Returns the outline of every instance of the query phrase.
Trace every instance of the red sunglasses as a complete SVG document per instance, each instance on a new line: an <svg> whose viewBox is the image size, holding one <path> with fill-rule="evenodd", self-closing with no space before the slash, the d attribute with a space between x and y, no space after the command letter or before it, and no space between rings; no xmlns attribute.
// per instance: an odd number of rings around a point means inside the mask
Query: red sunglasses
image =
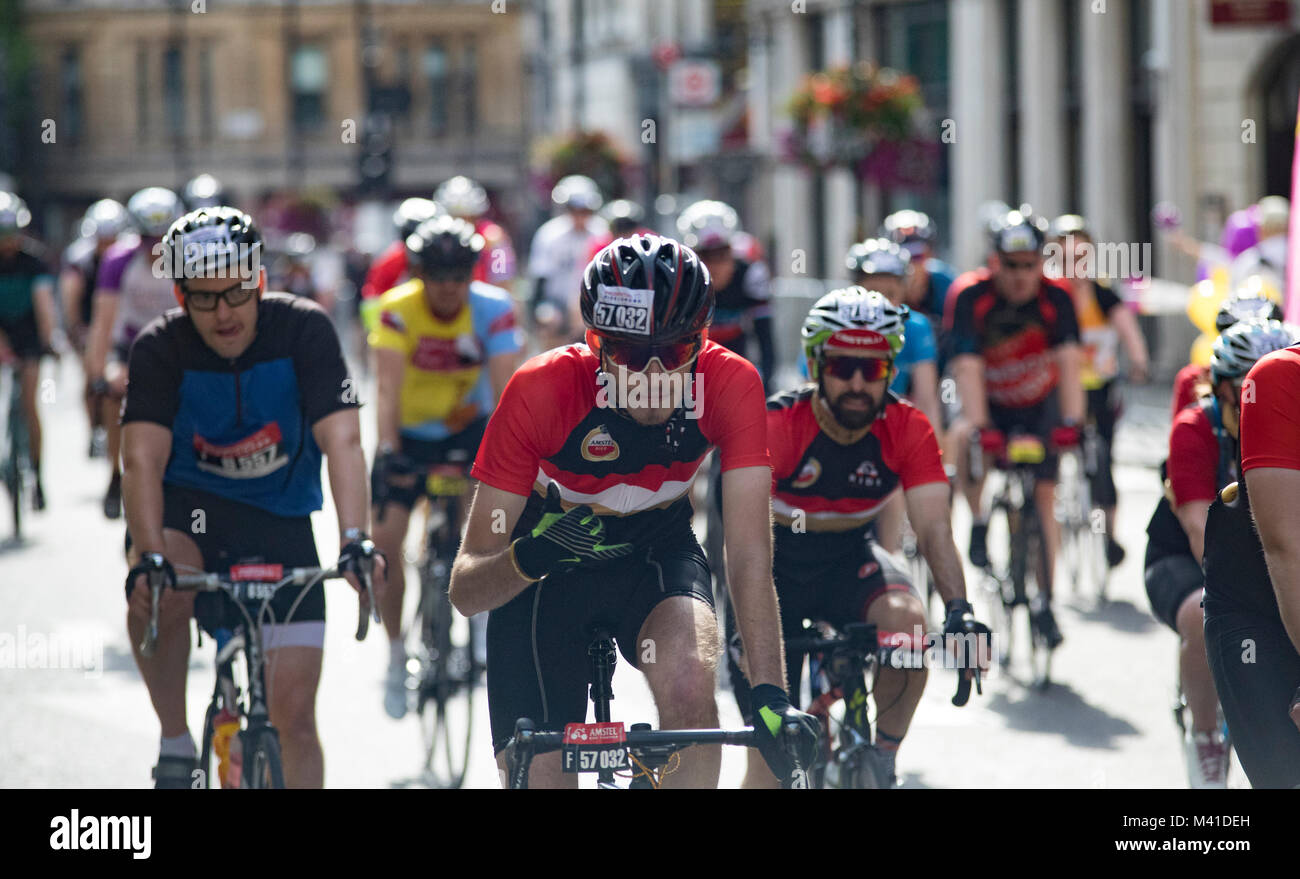
<svg viewBox="0 0 1300 879"><path fill-rule="evenodd" d="M864 379L869 382L881 381L889 376L893 366L890 360L881 358L844 356L830 356L825 358L822 365L825 372L842 381L850 381L856 372L862 372Z"/></svg>
<svg viewBox="0 0 1300 879"><path fill-rule="evenodd" d="M602 337L600 341L601 350L614 363L634 372L645 371L652 359L658 358L666 371L674 371L688 364L697 355L701 345L701 338L697 336L669 343L649 345L621 339Z"/></svg>

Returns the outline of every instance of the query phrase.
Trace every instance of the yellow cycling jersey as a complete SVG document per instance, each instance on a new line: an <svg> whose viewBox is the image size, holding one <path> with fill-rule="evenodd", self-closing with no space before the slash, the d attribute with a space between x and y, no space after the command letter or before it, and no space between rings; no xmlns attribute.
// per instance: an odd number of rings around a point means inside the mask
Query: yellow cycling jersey
<svg viewBox="0 0 1300 879"><path fill-rule="evenodd" d="M380 318L368 338L372 348L399 351L407 360L400 393L400 421L403 434L437 441L458 432L476 417L489 414L494 399L483 365L495 354L518 352L523 345L508 292L481 282L471 282L469 304L448 322L435 317L427 303L422 282L415 278L385 293L379 300Z"/></svg>

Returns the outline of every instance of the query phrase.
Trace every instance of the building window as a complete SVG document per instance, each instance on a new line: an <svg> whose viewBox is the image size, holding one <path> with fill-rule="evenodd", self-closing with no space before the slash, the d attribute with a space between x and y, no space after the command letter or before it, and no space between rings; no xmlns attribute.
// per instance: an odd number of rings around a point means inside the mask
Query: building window
<svg viewBox="0 0 1300 879"><path fill-rule="evenodd" d="M328 83L328 63L325 50L318 46L298 46L291 55L290 84L294 128L301 132L318 131L325 126L325 94Z"/></svg>
<svg viewBox="0 0 1300 879"><path fill-rule="evenodd" d="M146 139L150 129L149 106L150 91L149 87L148 50L144 47L138 47L136 55L136 90L137 112L136 128L141 141Z"/></svg>
<svg viewBox="0 0 1300 879"><path fill-rule="evenodd" d="M471 135L475 133L477 128L477 50L473 42L467 39L467 45L462 49L461 60L460 82L458 92L463 102L464 126L466 133Z"/></svg>
<svg viewBox="0 0 1300 879"><path fill-rule="evenodd" d="M83 102L82 81L79 50L75 47L68 47L64 52L61 60L60 81L64 134L70 141L75 142L81 137L83 124Z"/></svg>
<svg viewBox="0 0 1300 879"><path fill-rule="evenodd" d="M212 66L211 51L209 47L205 46L199 49L199 91L200 113L200 134L205 140L214 137L215 125L213 99Z"/></svg>
<svg viewBox="0 0 1300 879"><path fill-rule="evenodd" d="M185 106L183 54L180 48L175 46L165 49L163 59L164 114L167 132L170 136L179 137L185 133Z"/></svg>
<svg viewBox="0 0 1300 879"><path fill-rule="evenodd" d="M447 132L449 124L448 103L448 70L446 50L441 44L435 44L426 48L423 60L423 72L428 84L430 97L430 130L433 136L444 136Z"/></svg>

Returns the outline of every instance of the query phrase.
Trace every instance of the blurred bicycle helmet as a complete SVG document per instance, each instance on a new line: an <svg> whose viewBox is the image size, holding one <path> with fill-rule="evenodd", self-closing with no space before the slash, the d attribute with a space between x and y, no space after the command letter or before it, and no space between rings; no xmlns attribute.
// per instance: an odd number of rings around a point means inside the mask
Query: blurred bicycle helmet
<svg viewBox="0 0 1300 879"><path fill-rule="evenodd" d="M14 193L0 191L0 235L12 235L20 232L28 226L32 217L30 211L23 200Z"/></svg>
<svg viewBox="0 0 1300 879"><path fill-rule="evenodd" d="M1239 322L1248 321L1254 322L1283 320L1283 312L1280 306L1271 300L1262 296L1234 296L1224 302L1216 316L1216 330L1221 334L1230 327Z"/></svg>
<svg viewBox="0 0 1300 879"><path fill-rule="evenodd" d="M1083 217L1077 214L1064 214L1051 221L1048 233L1048 237L1055 239L1064 238L1070 235L1092 241L1092 235Z"/></svg>
<svg viewBox="0 0 1300 879"><path fill-rule="evenodd" d="M161 187L148 187L137 192L128 200L126 210L132 222L140 234L147 237L161 237L167 232L171 225L185 213L181 199L171 190Z"/></svg>
<svg viewBox="0 0 1300 879"><path fill-rule="evenodd" d="M552 202L562 208L595 211L599 210L603 203L603 197L599 188L592 179L583 175L570 175L558 180L552 191Z"/></svg>
<svg viewBox="0 0 1300 879"><path fill-rule="evenodd" d="M650 344L668 343L696 335L712 321L714 306L714 293L708 270L693 251L673 239L653 234L643 234L616 240L596 254L585 268L580 296L581 315L586 326L598 335Z"/></svg>
<svg viewBox="0 0 1300 879"><path fill-rule="evenodd" d="M203 207L213 207L228 204L229 197L220 181L209 173L203 173L193 178L187 182L182 191L181 197L187 209L191 211Z"/></svg>
<svg viewBox="0 0 1300 879"><path fill-rule="evenodd" d="M677 219L677 229L683 243L698 252L714 250L731 247L735 234L741 230L739 219L735 209L723 202L712 200L702 200L689 205Z"/></svg>
<svg viewBox="0 0 1300 879"><path fill-rule="evenodd" d="M902 278L907 275L912 256L908 250L888 238L875 238L854 244L849 250L846 259L846 266L855 277L862 275L886 274Z"/></svg>
<svg viewBox="0 0 1300 879"><path fill-rule="evenodd" d="M476 181L465 176L458 175L442 183L433 194L433 200L452 216L471 219L477 218L486 213L489 207L489 200L485 189Z"/></svg>
<svg viewBox="0 0 1300 879"><path fill-rule="evenodd" d="M645 210L641 205L633 201L625 199L618 199L608 203L601 209L600 214L606 221L614 237L624 237L632 234L643 225L645 217Z"/></svg>
<svg viewBox="0 0 1300 879"><path fill-rule="evenodd" d="M998 219L991 228L991 237L992 249L998 253L1031 252L1041 253L1046 240L1047 224L1044 219L1034 214L1031 207L1026 204L1015 210L1009 211Z"/></svg>
<svg viewBox="0 0 1300 879"><path fill-rule="evenodd" d="M433 200L421 198L408 198L401 202L394 212L392 220L398 232L399 240L403 241L413 233L419 225L426 221L448 213L441 205Z"/></svg>
<svg viewBox="0 0 1300 879"><path fill-rule="evenodd" d="M92 203L87 209L79 225L80 234L85 237L105 240L115 238L125 230L130 221L125 207L114 199L106 198Z"/></svg>
<svg viewBox="0 0 1300 879"><path fill-rule="evenodd" d="M1234 382L1244 377L1260 358L1273 351L1283 349L1296 343L1295 328L1274 320L1258 322L1239 322L1226 329L1214 343L1210 366L1211 377L1216 386L1222 379Z"/></svg>
<svg viewBox="0 0 1300 879"><path fill-rule="evenodd" d="M804 354L811 362L811 378L819 379L823 356L827 349L842 349L847 352L878 351L886 352L891 359L898 354L904 343L904 332L909 310L906 306L895 306L880 292L855 286L832 290L817 301L803 321L801 332Z"/></svg>
<svg viewBox="0 0 1300 879"><path fill-rule="evenodd" d="M263 239L260 231L250 216L232 207L220 206L201 208L186 214L175 221L166 231L162 238L164 269L172 279L178 282L190 278L231 276L231 269L246 268L259 269Z"/></svg>
<svg viewBox="0 0 1300 879"><path fill-rule="evenodd" d="M422 222L405 241L409 267L411 272L435 279L443 278L468 279L485 243L483 237L475 232L473 225L464 219L451 216L439 216Z"/></svg>
<svg viewBox="0 0 1300 879"><path fill-rule="evenodd" d="M887 217L881 227L880 235L907 249L913 257L921 255L926 248L933 248L936 236L935 226L928 215L922 212L908 209L894 212Z"/></svg>

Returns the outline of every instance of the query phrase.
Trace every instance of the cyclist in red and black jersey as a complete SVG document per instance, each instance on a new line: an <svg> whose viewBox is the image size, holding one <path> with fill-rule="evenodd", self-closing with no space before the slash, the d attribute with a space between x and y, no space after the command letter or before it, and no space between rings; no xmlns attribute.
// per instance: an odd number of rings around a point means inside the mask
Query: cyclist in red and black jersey
<svg viewBox="0 0 1300 879"><path fill-rule="evenodd" d="M586 719L587 646L596 623L612 631L627 662L646 673L664 728L716 727L715 677L718 639L709 569L691 528L690 485L710 447L717 446L721 459L732 594L741 631L751 645L750 665L760 717L758 746L777 775L793 780L795 768L776 738L786 717L798 722L805 752L815 750L816 722L791 708L786 691L777 605L771 570L770 483L761 382L752 364L703 336L714 307L709 274L693 251L670 239L646 235L614 241L587 266L579 295L588 342L552 350L527 361L508 383L487 426L472 473L479 483L450 585L451 602L467 616L488 609L488 692L494 748L500 756L521 716L554 729ZM718 748L693 748L668 780L686 786L717 786L720 761ZM530 787L559 787L575 779L561 774L558 753L534 760Z"/></svg>
<svg viewBox="0 0 1300 879"><path fill-rule="evenodd" d="M973 519L969 556L975 567L987 567L987 512L981 505L983 482L970 479L968 455L960 453L976 434L986 451L999 451L1009 433L1037 434L1049 451L1037 472L1036 500L1039 510L1053 510L1057 468L1054 450L1077 445L1085 408L1077 318L1069 289L1043 276L1043 251L1047 224L1026 206L1005 215L991 228L993 245L987 267L969 275L969 284L948 300L951 311L945 317L952 347L952 367L964 413L951 432L958 469ZM1053 516L1042 516L1048 576L1031 611L1052 647L1060 645L1061 637L1050 608L1051 575L1060 539L1059 527Z"/></svg>
<svg viewBox="0 0 1300 879"><path fill-rule="evenodd" d="M1262 290L1243 285L1228 299L1221 306L1216 318L1216 332L1221 334L1235 323L1242 321L1283 320L1283 312L1280 306L1265 296ZM1210 384L1210 368L1197 363L1189 363L1176 373L1171 403L1171 416L1176 417L1181 410L1197 401L1199 394L1198 388Z"/></svg>
<svg viewBox="0 0 1300 879"><path fill-rule="evenodd" d="M804 320L802 335L809 371L817 385L773 396L768 402L767 437L773 466L774 570L785 639L799 636L804 618L840 625L870 621L882 632L925 633L926 621L923 605L899 567L869 536L868 527L886 504L900 492L939 591L947 603L946 634L988 633L971 615L960 558L950 532L949 487L932 425L923 413L888 390L897 353L903 346L906 311L878 292L850 286L821 297ZM926 670L881 669L875 688L878 763L893 786L895 756L923 692ZM729 632L731 678L739 706L748 723L752 718L748 685L738 661L740 642ZM771 786L772 777L751 760L746 786ZM786 655L791 692L798 693L802 656Z"/></svg>

